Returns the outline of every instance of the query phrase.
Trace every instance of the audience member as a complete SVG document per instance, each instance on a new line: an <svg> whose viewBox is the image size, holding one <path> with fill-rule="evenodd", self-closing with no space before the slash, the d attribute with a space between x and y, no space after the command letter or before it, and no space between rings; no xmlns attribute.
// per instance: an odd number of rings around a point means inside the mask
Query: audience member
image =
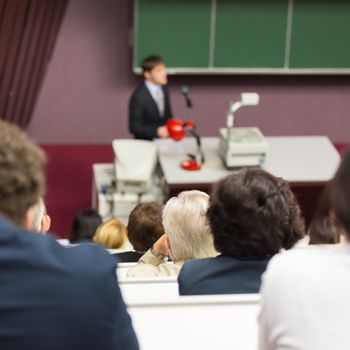
<svg viewBox="0 0 350 350"><path fill-rule="evenodd" d="M93 238L93 241L109 249L115 249L122 248L126 241L126 229L124 224L117 219L113 218L106 221L99 225Z"/></svg>
<svg viewBox="0 0 350 350"><path fill-rule="evenodd" d="M320 248L294 250L280 254L272 259L263 278L261 302L262 306L259 318L260 328L260 350L288 349L295 350L313 349L322 350L334 350L349 349L350 335L347 326L350 322L350 305L349 301L350 289L350 150L344 156L337 172L329 187L330 205L341 231L345 238L340 244L335 244L325 249Z"/></svg>
<svg viewBox="0 0 350 350"><path fill-rule="evenodd" d="M65 349L69 350L84 349L138 349L136 337L118 286L115 272L116 266L115 260L104 250L92 245L84 245L67 249L58 244L52 237L28 231L33 228L32 208L43 194L45 158L43 152L16 127L0 120L0 273L1 277L0 300L0 350L20 349L51 350Z"/></svg>
<svg viewBox="0 0 350 350"><path fill-rule="evenodd" d="M329 187L326 187L322 194L321 194L315 214L310 224L308 231L309 239L310 237L309 243L310 245L321 244L335 244L340 242L340 230L339 226L336 221L332 216L329 194Z"/></svg>
<svg viewBox="0 0 350 350"><path fill-rule="evenodd" d="M154 243L164 234L164 229L162 223L162 205L153 201L152 203L140 203L134 208L130 214L127 227L127 235L130 242L134 249L134 251L123 252L115 254L120 262L137 262L146 251L151 248Z"/></svg>
<svg viewBox="0 0 350 350"><path fill-rule="evenodd" d="M163 226L166 232L157 241L140 259L137 266L129 269L127 277L153 276L163 276L178 275L183 264L186 260L197 259L214 256L217 254L214 247L211 233L206 220L206 214L209 196L206 193L198 191L183 191L176 197L170 198L163 209ZM168 255L172 257L173 263L166 263Z"/></svg>
<svg viewBox="0 0 350 350"><path fill-rule="evenodd" d="M298 205L287 183L260 169L244 169L228 176L215 185L210 198L210 204L207 215L217 251L221 253L218 257L188 262L184 264L179 277L179 291L181 295L210 294L257 293L260 287L262 273L265 271L269 259L283 248L290 249L304 234L304 222L301 217Z"/></svg>
<svg viewBox="0 0 350 350"><path fill-rule="evenodd" d="M73 222L72 229L70 237L70 243L78 243L89 242L91 243L96 232L98 226L102 223L102 219L98 212L94 209L88 208L83 208L77 213L75 217Z"/></svg>
<svg viewBox="0 0 350 350"><path fill-rule="evenodd" d="M45 204L42 198L40 197L38 202L32 207L33 223L33 230L42 233L46 233L50 228L51 223L51 219L50 217L47 213Z"/></svg>

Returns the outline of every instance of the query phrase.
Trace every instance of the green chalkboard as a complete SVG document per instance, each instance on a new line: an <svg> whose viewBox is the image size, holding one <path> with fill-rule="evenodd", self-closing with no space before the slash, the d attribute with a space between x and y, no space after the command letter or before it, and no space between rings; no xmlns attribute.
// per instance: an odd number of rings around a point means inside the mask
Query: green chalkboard
<svg viewBox="0 0 350 350"><path fill-rule="evenodd" d="M327 0L308 1L294 0L293 23L293 29L291 47L290 66L297 68L345 68L350 67L350 1L340 0L335 0L331 1Z"/></svg>
<svg viewBox="0 0 350 350"><path fill-rule="evenodd" d="M350 0L143 0L135 0L134 38L134 71L138 73L141 60L147 55L158 54L164 57L171 73L208 74L216 73L271 74L350 74Z"/></svg>
<svg viewBox="0 0 350 350"><path fill-rule="evenodd" d="M287 8L288 4L287 0L263 1L259 0L251 1L240 1L222 0L217 3L216 22L215 52L214 67L284 67L285 45L287 18Z"/></svg>
<svg viewBox="0 0 350 350"><path fill-rule="evenodd" d="M186 0L139 0L138 5L136 19L137 23L135 64L139 65L144 57L153 54L159 54L164 57L169 67L208 67L209 61L209 38L211 7L211 0L188 1Z"/></svg>

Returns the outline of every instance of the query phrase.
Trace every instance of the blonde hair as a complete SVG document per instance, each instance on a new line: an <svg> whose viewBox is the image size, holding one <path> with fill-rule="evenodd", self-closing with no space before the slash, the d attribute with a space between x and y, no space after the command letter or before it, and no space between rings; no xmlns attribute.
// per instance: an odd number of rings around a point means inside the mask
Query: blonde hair
<svg viewBox="0 0 350 350"><path fill-rule="evenodd" d="M214 247L213 238L206 217L206 212L209 205L209 197L206 193L195 190L182 192L176 197L172 197L166 204L163 211L163 225L170 242L171 251L174 259L183 261L187 260L204 258L216 256L217 253Z"/></svg>
<svg viewBox="0 0 350 350"><path fill-rule="evenodd" d="M93 238L94 242L103 245L109 249L114 249L121 248L124 244L126 240L126 226L117 219L110 219L99 225Z"/></svg>

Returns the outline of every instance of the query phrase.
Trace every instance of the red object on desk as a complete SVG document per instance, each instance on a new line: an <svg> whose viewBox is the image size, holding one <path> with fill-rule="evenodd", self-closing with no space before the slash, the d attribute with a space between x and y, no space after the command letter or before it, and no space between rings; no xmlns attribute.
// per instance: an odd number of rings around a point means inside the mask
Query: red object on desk
<svg viewBox="0 0 350 350"><path fill-rule="evenodd" d="M190 133L196 137L197 145L198 149L200 149L200 142L198 134L195 133L195 126L192 120L185 122L181 120L177 119L169 119L166 123L166 125L169 135L173 140L178 141L182 139L185 135L187 128L190 132ZM196 170L200 170L202 166L202 163L204 160L203 153L201 153L202 157L202 162L199 162L195 159L195 156L192 156L191 158L181 162L180 165L183 169L192 171Z"/></svg>
<svg viewBox="0 0 350 350"><path fill-rule="evenodd" d="M202 165L202 164L197 162L196 160L192 159L188 159L186 160L181 162L180 164L183 169L188 170L194 171L195 170L200 170Z"/></svg>

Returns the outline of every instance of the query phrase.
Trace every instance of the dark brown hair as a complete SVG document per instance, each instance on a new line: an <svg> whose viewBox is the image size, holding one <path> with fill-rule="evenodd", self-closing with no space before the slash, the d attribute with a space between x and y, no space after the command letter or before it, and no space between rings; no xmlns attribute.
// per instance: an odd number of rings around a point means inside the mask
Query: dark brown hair
<svg viewBox="0 0 350 350"><path fill-rule="evenodd" d="M151 56L145 57L142 62L141 65L143 72L148 72L152 71L155 67L161 64L165 64L163 58L157 55L153 55Z"/></svg>
<svg viewBox="0 0 350 350"><path fill-rule="evenodd" d="M143 252L148 250L164 233L164 229L162 223L162 205L158 203L154 202L152 203L140 203L134 208L130 214L127 227L127 232L129 240L135 250Z"/></svg>
<svg viewBox="0 0 350 350"><path fill-rule="evenodd" d="M327 185L320 197L318 201L318 205L312 220L309 226L308 233L310 237L309 244L332 244L340 242L340 228L336 220L333 219L330 215L331 206L330 201L330 189Z"/></svg>
<svg viewBox="0 0 350 350"><path fill-rule="evenodd" d="M344 154L342 158L341 163L333 179L330 183L330 200L331 206L335 212L336 218L339 223L345 230L350 238L350 148L348 148Z"/></svg>
<svg viewBox="0 0 350 350"><path fill-rule="evenodd" d="M281 248L290 249L305 233L304 222L300 214L300 210L295 198L288 185L283 179L277 178L263 170L257 169L243 169L228 176L215 185L210 198L210 204L207 215L214 238L214 243L217 250L226 255L237 257L250 257L265 258L279 252Z"/></svg>
<svg viewBox="0 0 350 350"><path fill-rule="evenodd" d="M44 185L45 181L44 172L45 157L43 151L32 141L17 127L6 122L0 120L0 212L14 223L18 225L22 225L27 211L32 206L38 202L44 191Z"/></svg>
<svg viewBox="0 0 350 350"><path fill-rule="evenodd" d="M99 213L95 209L89 208L81 208L75 216L73 221L71 234L70 235L70 242L73 243L83 240L87 240L91 241L93 238L99 225L102 223L102 219Z"/></svg>

